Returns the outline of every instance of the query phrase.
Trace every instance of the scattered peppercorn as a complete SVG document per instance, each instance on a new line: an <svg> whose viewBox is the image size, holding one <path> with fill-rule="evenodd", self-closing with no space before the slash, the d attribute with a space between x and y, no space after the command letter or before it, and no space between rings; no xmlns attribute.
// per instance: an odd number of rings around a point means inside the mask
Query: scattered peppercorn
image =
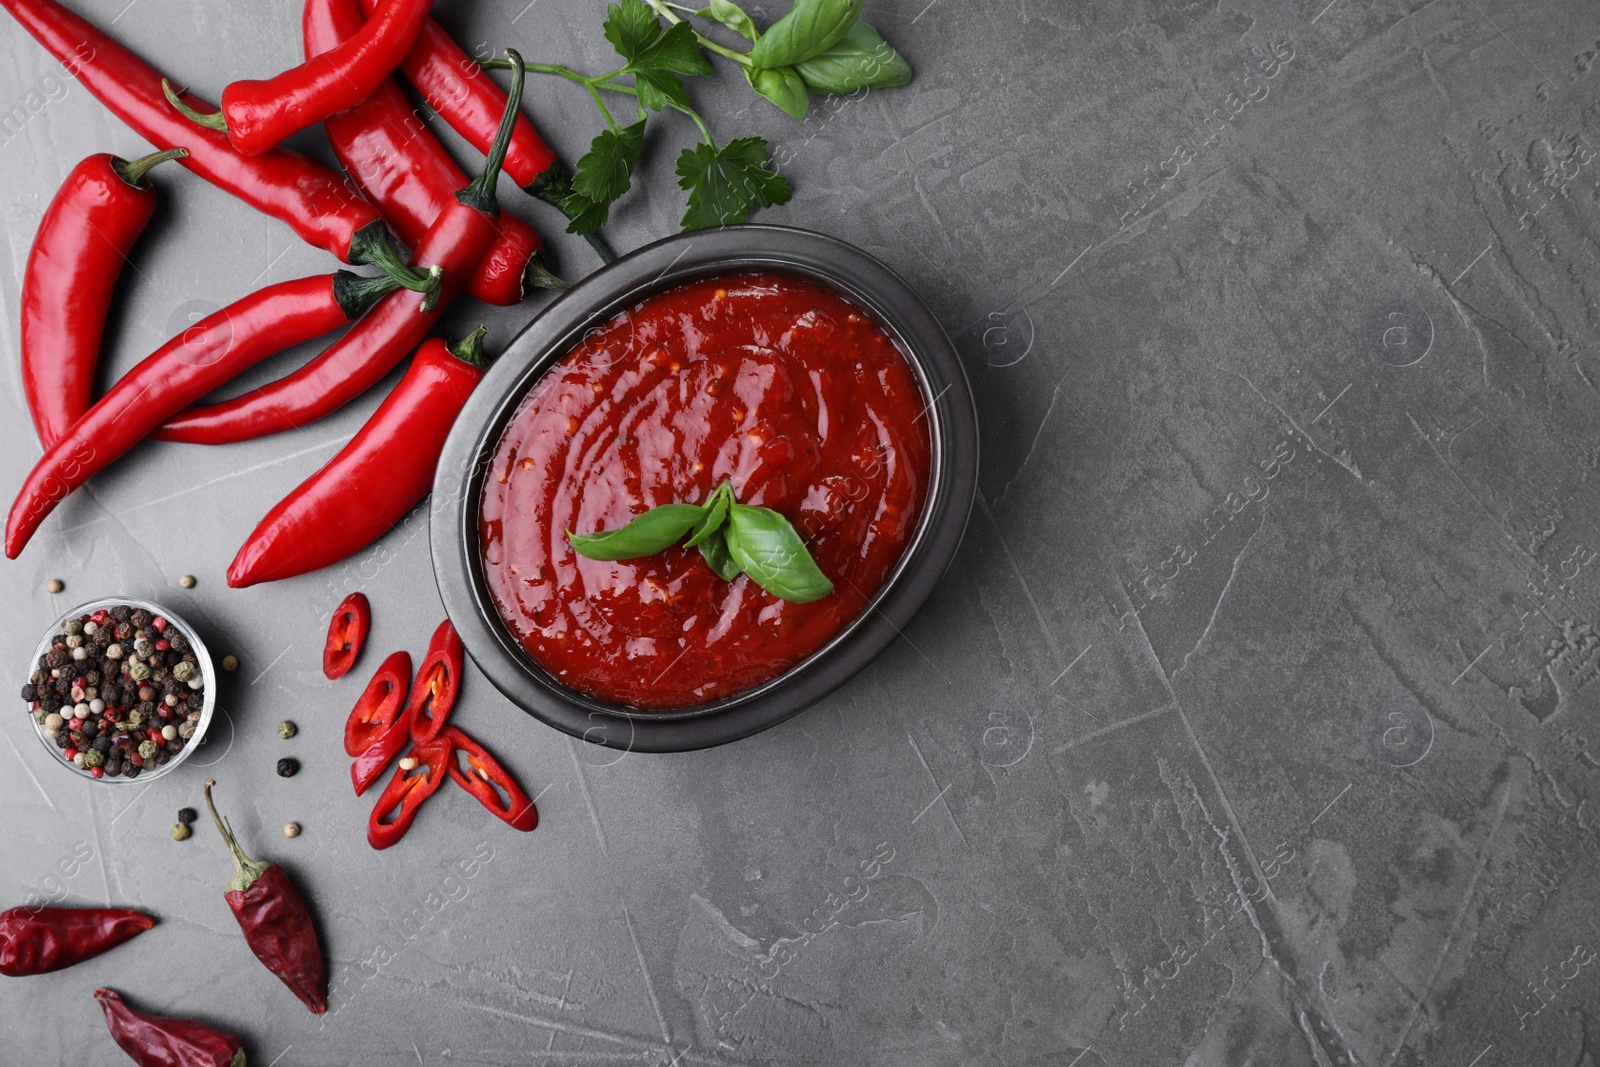
<svg viewBox="0 0 1600 1067"><path fill-rule="evenodd" d="M185 807L180 809L177 814L178 823L185 825L193 823L197 817L197 813L194 808Z"/></svg>
<svg viewBox="0 0 1600 1067"><path fill-rule="evenodd" d="M190 837L192 832L188 824L180 822L172 827L171 834L172 838L176 841L183 841Z"/></svg>
<svg viewBox="0 0 1600 1067"><path fill-rule="evenodd" d="M236 670L239 664L238 658L231 654L223 657L222 664L224 670L231 671Z"/></svg>
<svg viewBox="0 0 1600 1067"><path fill-rule="evenodd" d="M283 833L286 838L293 838L299 835L301 829L298 823L290 822L284 826Z"/></svg>
<svg viewBox="0 0 1600 1067"><path fill-rule="evenodd" d="M299 769L299 764L297 760L291 757L285 757L278 760L276 765L277 773L280 777L292 777Z"/></svg>
<svg viewBox="0 0 1600 1067"><path fill-rule="evenodd" d="M179 582L180 586L186 589L194 588L196 584L196 578L192 575L186 574L180 577Z"/></svg>
<svg viewBox="0 0 1600 1067"><path fill-rule="evenodd" d="M297 732L297 727L293 722L285 720L277 725L277 733L280 738L286 740L295 736Z"/></svg>
<svg viewBox="0 0 1600 1067"><path fill-rule="evenodd" d="M49 579L46 584L46 589L48 593L53 594L61 593L64 589L64 583L58 579Z"/></svg>

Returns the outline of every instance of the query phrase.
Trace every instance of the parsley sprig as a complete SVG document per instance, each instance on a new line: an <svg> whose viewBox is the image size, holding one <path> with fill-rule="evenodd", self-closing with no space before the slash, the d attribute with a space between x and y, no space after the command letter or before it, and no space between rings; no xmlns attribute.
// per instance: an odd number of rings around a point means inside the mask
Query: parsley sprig
<svg viewBox="0 0 1600 1067"><path fill-rule="evenodd" d="M863 88L898 86L911 81L911 69L871 26L859 20L863 0L796 0L788 13L763 32L733 0L713 0L708 7L693 9L661 0L621 0L610 4L602 32L624 62L603 74L587 75L558 64L525 63L526 72L561 77L586 89L606 124L578 163L569 191L560 206L570 219L569 232L591 235L606 223L612 205L629 190L644 148L646 126L653 114L674 110L691 118L702 140L681 150L674 169L689 201L680 225L691 230L746 221L755 210L788 202L791 186L770 164L768 143L761 137L745 136L720 144L690 100L684 78L710 76L715 72L707 51L737 63L754 91L795 118L805 116L809 94L853 93ZM747 52L722 45L699 32L683 15L707 20L734 33L751 45ZM606 100L618 95L632 98L632 111L617 115ZM511 61L489 60L484 68L507 69Z"/></svg>

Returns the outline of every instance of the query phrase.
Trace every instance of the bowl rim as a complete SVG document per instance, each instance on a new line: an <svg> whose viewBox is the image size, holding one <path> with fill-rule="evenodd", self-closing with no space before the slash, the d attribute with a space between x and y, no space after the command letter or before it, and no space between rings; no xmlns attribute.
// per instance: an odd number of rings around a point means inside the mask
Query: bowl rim
<svg viewBox="0 0 1600 1067"><path fill-rule="evenodd" d="M590 275L551 303L518 334L469 397L447 440L437 472L430 509L430 538L436 582L448 615L475 663L504 695L532 716L572 736L607 747L646 752L690 751L727 743L774 726L836 689L894 642L931 594L953 559L969 519L977 488L978 447L976 410L963 364L946 331L916 292L878 259L838 238L797 228L760 224L678 234L644 246ZM864 308L895 338L924 394L930 426L932 468L919 528L881 588L859 615L827 644L770 681L705 706L667 711L632 709L575 692L551 678L523 649L501 619L482 577L478 530L479 500L493 447L530 388L588 330L649 295L701 278L757 270L788 272L817 282Z"/></svg>
<svg viewBox="0 0 1600 1067"><path fill-rule="evenodd" d="M61 756L61 750L45 734L42 723L32 720L36 736L51 755L51 762L71 769L77 778L98 784L147 784L170 773L187 761L204 739L213 717L217 702L216 675L212 657L204 640L192 623L179 614L155 602L132 596L109 596L89 601L59 615L43 635L30 661L30 676L40 657L48 652L52 637L59 633L67 621L95 611L120 605L144 609L177 625L189 641L201 668L205 697L196 731L178 755L166 764L135 778L104 775L98 779L82 771Z"/></svg>

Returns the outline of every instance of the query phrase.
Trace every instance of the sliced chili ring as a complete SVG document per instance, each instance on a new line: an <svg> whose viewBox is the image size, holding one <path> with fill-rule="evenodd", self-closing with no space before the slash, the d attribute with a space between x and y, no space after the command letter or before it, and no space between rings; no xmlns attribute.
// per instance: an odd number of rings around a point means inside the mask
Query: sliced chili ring
<svg viewBox="0 0 1600 1067"><path fill-rule="evenodd" d="M501 820L523 832L532 831L538 824L538 814L534 803L509 774L498 763L490 753L458 728L446 726L439 733L439 740L448 740L452 747L448 760L449 776ZM469 770L463 771L460 765L463 758Z"/></svg>
<svg viewBox="0 0 1600 1067"><path fill-rule="evenodd" d="M361 756L401 717L411 680L411 656L404 650L393 653L385 659L356 702L346 724L344 739L345 752L351 756Z"/></svg>
<svg viewBox="0 0 1600 1067"><path fill-rule="evenodd" d="M436 629L412 687L407 712L411 720L411 737L414 743L421 744L433 740L444 726L457 699L464 659L463 645L451 622L447 619Z"/></svg>
<svg viewBox="0 0 1600 1067"><path fill-rule="evenodd" d="M373 741L366 750L355 757L351 770L353 785L357 796L362 795L383 773L409 741L410 721L403 713Z"/></svg>
<svg viewBox="0 0 1600 1067"><path fill-rule="evenodd" d="M444 738L437 738L430 742L413 747L410 754L418 760L417 765L409 770L398 768L383 791L369 818L367 833L368 843L376 850L386 849L399 841L406 833L423 803L439 788L446 776L446 769L451 757L451 740Z"/></svg>
<svg viewBox="0 0 1600 1067"><path fill-rule="evenodd" d="M371 626L371 612L369 600L362 592L354 592L345 598L335 610L331 619L323 655L323 672L328 679L335 680L345 675L351 668L359 656Z"/></svg>

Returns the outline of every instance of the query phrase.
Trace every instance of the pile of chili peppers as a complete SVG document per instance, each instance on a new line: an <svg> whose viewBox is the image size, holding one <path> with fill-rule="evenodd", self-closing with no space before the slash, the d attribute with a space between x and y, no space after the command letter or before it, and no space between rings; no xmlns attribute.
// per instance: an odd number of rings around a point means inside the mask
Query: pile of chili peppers
<svg viewBox="0 0 1600 1067"><path fill-rule="evenodd" d="M304 64L265 80L234 82L223 91L221 110L174 86L159 72L55 0L0 0L3 7L103 104L158 150L133 162L96 154L75 167L43 218L28 263L22 294L23 378L29 409L45 453L27 477L6 520L5 553L14 559L62 499L146 438L220 445L301 428L353 401L415 350L410 369L347 447L267 514L239 551L227 578L234 587L287 578L336 562L374 542L428 494L446 434L485 367L481 330L452 345L427 335L458 293L501 306L519 302L528 287L564 288L545 264L541 241L530 225L501 213L494 187L503 168L533 197L559 206L569 190L569 173L520 110L524 70L516 58L510 93L504 92L428 14L427 0L306 0L303 18ZM146 174L171 159L349 263L379 268L375 278L344 271L269 285L173 337L93 402L92 388L110 302L123 262L156 209L158 193ZM258 361L346 326L346 332L298 370L229 401L194 406ZM482 172L470 182L399 88L403 76L467 142L487 154ZM320 123L351 180L280 145L286 138Z"/></svg>

